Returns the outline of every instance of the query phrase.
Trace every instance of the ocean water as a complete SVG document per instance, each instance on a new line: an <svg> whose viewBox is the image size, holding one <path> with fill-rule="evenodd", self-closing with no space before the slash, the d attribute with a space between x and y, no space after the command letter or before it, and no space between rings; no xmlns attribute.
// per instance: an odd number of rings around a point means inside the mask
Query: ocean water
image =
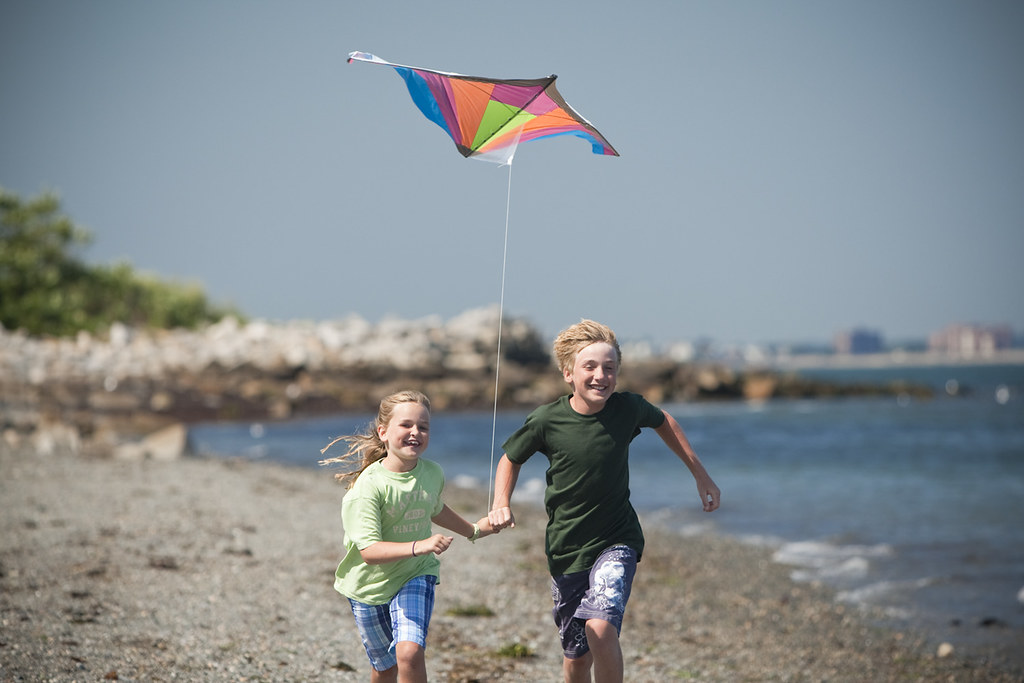
<svg viewBox="0 0 1024 683"><path fill-rule="evenodd" d="M820 581L836 589L836 600L855 606L866 605L884 608L889 625L916 627L938 639L969 647L996 643L1024 650L1024 365L876 369L805 372L838 381L877 382L905 379L935 387L935 399L919 400L906 397L663 405L676 417L722 492L722 507L713 514L702 513L691 475L650 429L635 440L631 448L632 501L647 521L681 534L714 531L773 548L775 560L790 567L797 581ZM193 445L200 453L263 459L316 468L321 449L333 437L360 429L373 418L365 414L261 424L199 424L190 432ZM500 443L523 422L525 412L490 413L434 414L428 456L442 464L449 480L479 486L481 515L488 509L491 465L501 454ZM523 468L513 501L542 501L545 459L537 454Z"/></svg>

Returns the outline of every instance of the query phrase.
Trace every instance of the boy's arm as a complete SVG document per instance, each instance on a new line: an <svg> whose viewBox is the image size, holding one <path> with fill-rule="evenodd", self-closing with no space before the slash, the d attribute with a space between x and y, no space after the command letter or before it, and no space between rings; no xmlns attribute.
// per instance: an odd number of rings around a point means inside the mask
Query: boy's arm
<svg viewBox="0 0 1024 683"><path fill-rule="evenodd" d="M718 509L720 502L720 491L713 481L690 444L681 427L671 415L664 411L665 420L662 425L654 430L665 443L683 462L688 468L694 477L704 510L708 512Z"/></svg>
<svg viewBox="0 0 1024 683"><path fill-rule="evenodd" d="M515 520L510 507L510 500L516 484L521 466L510 461L507 455L503 454L496 468L495 481L495 495L491 510L488 516L491 527L497 532L501 529L515 526Z"/></svg>

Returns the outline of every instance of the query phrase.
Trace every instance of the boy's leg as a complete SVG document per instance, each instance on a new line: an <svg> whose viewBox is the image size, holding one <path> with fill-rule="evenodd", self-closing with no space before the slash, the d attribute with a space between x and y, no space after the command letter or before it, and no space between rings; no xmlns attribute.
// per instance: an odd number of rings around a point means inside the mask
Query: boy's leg
<svg viewBox="0 0 1024 683"><path fill-rule="evenodd" d="M624 668L618 633L613 624L603 619L590 619L585 624L585 630L590 649L586 654L575 658L563 656L563 675L566 683L591 683L591 668L593 667L594 683L622 683Z"/></svg>
<svg viewBox="0 0 1024 683"><path fill-rule="evenodd" d="M635 575L637 560L636 551L626 546L612 546L601 554L589 572L589 587L575 612L575 617L584 620L586 638L594 664L595 682L600 683L617 683L623 681L623 662L619 639L619 633Z"/></svg>
<svg viewBox="0 0 1024 683"><path fill-rule="evenodd" d="M618 630L607 620L594 618L586 621L586 632L588 641L590 645L590 653L594 661L594 683L622 683L624 668Z"/></svg>
<svg viewBox="0 0 1024 683"><path fill-rule="evenodd" d="M618 636L636 568L636 552L627 546L614 546L604 550L589 572L579 572L552 578L553 615L560 634L563 650L563 671L566 682L590 681L590 670L593 665L597 681L621 681L623 674L622 656Z"/></svg>
<svg viewBox="0 0 1024 683"><path fill-rule="evenodd" d="M552 614L558 630L563 651L563 672L565 683L590 683L590 671L593 661L587 641L584 621L575 617L575 613L589 585L589 572L583 571L570 574L552 577L551 590L553 603Z"/></svg>
<svg viewBox="0 0 1024 683"><path fill-rule="evenodd" d="M589 652L577 658L571 658L567 656L563 656L563 674L565 683L591 683L591 668L593 664L593 656Z"/></svg>

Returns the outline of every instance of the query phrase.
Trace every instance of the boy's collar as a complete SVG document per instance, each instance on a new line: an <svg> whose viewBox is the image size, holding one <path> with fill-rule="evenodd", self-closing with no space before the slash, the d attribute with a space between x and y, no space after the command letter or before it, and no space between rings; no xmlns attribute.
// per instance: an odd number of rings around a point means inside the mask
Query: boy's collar
<svg viewBox="0 0 1024 683"><path fill-rule="evenodd" d="M608 403L615 394L615 391L594 410L591 404L587 403L581 399L578 399L577 403L582 403L586 410L581 410L572 399L577 398L576 392L567 395L567 404L574 412L580 415L591 416L600 413L608 404Z"/></svg>

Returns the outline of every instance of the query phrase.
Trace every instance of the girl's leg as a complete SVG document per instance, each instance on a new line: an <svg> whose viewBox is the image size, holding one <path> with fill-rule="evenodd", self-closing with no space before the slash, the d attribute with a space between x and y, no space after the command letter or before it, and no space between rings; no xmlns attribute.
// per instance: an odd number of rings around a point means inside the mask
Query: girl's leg
<svg viewBox="0 0 1024 683"><path fill-rule="evenodd" d="M425 650L427 634L434 603L436 576L418 576L406 583L391 601L391 615L395 636L395 652L398 663L398 680L402 683L426 683Z"/></svg>
<svg viewBox="0 0 1024 683"><path fill-rule="evenodd" d="M397 644L396 651L398 662L398 683L427 683L427 676L425 662L425 649L416 643L408 641L401 641Z"/></svg>
<svg viewBox="0 0 1024 683"><path fill-rule="evenodd" d="M396 683L398 680L398 666L394 666L384 671L378 671L371 668L371 683Z"/></svg>
<svg viewBox="0 0 1024 683"><path fill-rule="evenodd" d="M393 635L391 612L388 605L370 605L349 599L355 621L372 668L371 682L389 683L397 680L397 670L395 654L392 649Z"/></svg>

